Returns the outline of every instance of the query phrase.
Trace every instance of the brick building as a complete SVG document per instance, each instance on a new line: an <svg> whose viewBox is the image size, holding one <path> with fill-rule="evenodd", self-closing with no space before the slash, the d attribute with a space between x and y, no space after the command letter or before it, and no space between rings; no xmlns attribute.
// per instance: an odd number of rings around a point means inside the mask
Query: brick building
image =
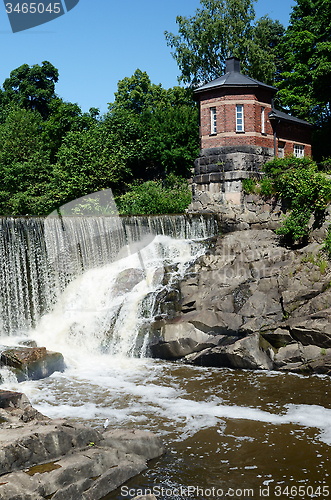
<svg viewBox="0 0 331 500"><path fill-rule="evenodd" d="M197 189L214 192L223 191L226 199L238 200L238 196L225 193L239 193L241 189L241 179L250 177L252 172L257 172L262 164L276 156L281 157L292 154L299 157L311 155L311 124L275 109L273 103L277 89L244 75L240 71L240 61L236 58L232 57L226 60L226 74L196 89L194 93L200 107L200 153L195 163L195 172L194 183Z"/></svg>

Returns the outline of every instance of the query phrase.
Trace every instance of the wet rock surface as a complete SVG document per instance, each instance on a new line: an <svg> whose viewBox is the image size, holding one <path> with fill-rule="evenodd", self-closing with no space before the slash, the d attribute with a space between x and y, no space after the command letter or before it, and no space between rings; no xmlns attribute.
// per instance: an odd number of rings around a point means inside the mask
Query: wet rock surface
<svg viewBox="0 0 331 500"><path fill-rule="evenodd" d="M39 500L51 498L57 500L99 500L135 475L146 469L148 460L155 458L163 453L162 442L153 433L136 430L111 430L104 432L63 419L52 420L44 416L32 408L27 398L23 394L4 391L0 391L0 500Z"/></svg>
<svg viewBox="0 0 331 500"><path fill-rule="evenodd" d="M62 353L47 351L45 347L39 347L17 346L15 347L0 347L0 368L6 367L11 369L19 382L29 379L32 380L46 378L56 371L64 371L65 365Z"/></svg>
<svg viewBox="0 0 331 500"><path fill-rule="evenodd" d="M178 313L164 319L158 331L159 338L154 340L150 350L154 356L169 359L181 358L187 362L209 366L223 366L235 368L264 369L274 369L308 373L314 372L330 374L331 344L331 266L318 241L314 241L304 248L293 250L281 246L279 238L269 229L254 230L250 229L235 232L218 237L211 248L189 270L186 277L179 285L180 296L176 306Z"/></svg>

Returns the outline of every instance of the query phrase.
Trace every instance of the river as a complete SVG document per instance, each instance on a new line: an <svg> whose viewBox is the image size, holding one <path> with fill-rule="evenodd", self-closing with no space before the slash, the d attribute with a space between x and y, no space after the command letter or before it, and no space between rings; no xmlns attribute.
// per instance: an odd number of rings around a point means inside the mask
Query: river
<svg viewBox="0 0 331 500"><path fill-rule="evenodd" d="M24 392L39 411L51 417L68 417L101 429L107 420L109 427L138 428L152 431L162 436L168 453L151 463L150 468L105 498L112 499L129 498L150 489L163 498L179 499L240 498L328 498L330 485L331 403L330 397L331 383L328 376L305 376L288 373L205 368L186 365L180 362L165 362L148 358L149 325L156 313L154 299L164 285L164 268L172 269L167 285L184 274L190 263L206 250L202 234L188 234L186 229L173 237L160 230L135 252L111 262L101 262L81 272L74 271L64 284L56 273L47 271L47 280L40 269L48 270L41 256L48 245L40 251L40 243L33 258L26 259L29 279L20 277L21 283L28 283L26 294L31 294L31 283L39 289L24 307L24 316L17 313L8 318L8 311L21 306L13 300L26 300L24 295L4 289L4 296L12 300L10 305L3 299L1 344L10 345L28 337L51 350L58 350L64 354L67 367L64 373L55 373L48 379L18 383L6 369L2 369L3 388ZM118 277L126 277L127 270L140 270L127 288ZM34 224L31 239L43 240L45 233L43 223L36 232ZM51 292L46 299L42 288L51 280ZM32 252L32 244L24 232L25 250ZM22 235L15 224L15 242ZM11 257L13 262L18 250L14 245ZM85 258L81 246L77 259ZM8 243L5 249L4 259L8 259ZM16 259L22 273L21 259ZM10 285L13 276L5 278ZM207 237L212 232L209 225Z"/></svg>

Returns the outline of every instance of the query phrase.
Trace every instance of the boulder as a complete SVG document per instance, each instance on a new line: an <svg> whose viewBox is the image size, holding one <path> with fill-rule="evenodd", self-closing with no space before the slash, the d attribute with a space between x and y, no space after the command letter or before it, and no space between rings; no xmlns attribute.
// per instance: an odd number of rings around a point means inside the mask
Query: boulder
<svg viewBox="0 0 331 500"><path fill-rule="evenodd" d="M65 365L62 353L47 351L45 347L21 347L5 347L0 353L0 367L10 367L15 374L19 382L29 379L35 380L47 377L56 371L64 371Z"/></svg>
<svg viewBox="0 0 331 500"><path fill-rule="evenodd" d="M189 361L199 365L206 366L223 367L247 369L273 369L273 362L267 353L260 348L260 341L259 334L252 334L236 341L229 345L213 347L202 351L194 356L190 357Z"/></svg>
<svg viewBox="0 0 331 500"><path fill-rule="evenodd" d="M280 348L274 358L274 363L277 368L282 368L288 365L293 363L297 363L302 364L305 360L304 355L302 349L302 345L298 343L294 343Z"/></svg>
<svg viewBox="0 0 331 500"><path fill-rule="evenodd" d="M262 335L273 347L278 348L283 347L288 344L294 343L295 342L287 329L278 328L272 331L264 331L261 333Z"/></svg>
<svg viewBox="0 0 331 500"><path fill-rule="evenodd" d="M167 342L160 338L157 342L150 344L150 350L152 357L162 359L168 360L172 360L179 359L195 351L195 349L198 345L198 343L192 339L188 338L179 339Z"/></svg>
<svg viewBox="0 0 331 500"><path fill-rule="evenodd" d="M300 319L295 318L289 321L289 325L291 336L305 345L316 345L322 348L331 348L331 308L322 311Z"/></svg>
<svg viewBox="0 0 331 500"><path fill-rule="evenodd" d="M278 236L266 229L254 230L250 229L235 232L214 238L209 244L208 251L191 266L183 280L175 285L181 294L173 299L176 303L174 307L163 308L162 325L154 330L160 337L152 351L155 356L170 359L177 359L185 356L186 361L210 365L252 368L257 367L275 367L279 369L297 371L301 369L313 371L318 359L318 370L324 370L323 358L310 354L306 353L304 347L313 346L326 350L331 349L331 269L319 244L315 242L294 251L282 247ZM273 210L273 202L266 208L266 201L258 198L250 201L252 214L262 211L259 215L261 222L267 211ZM268 359L260 360L255 341L243 341L243 337L253 339L260 334L271 345L264 352ZM210 336L226 336L226 340L205 340L197 338L197 331ZM271 362L277 348L276 365ZM252 348L252 359L246 352ZM167 338L164 333L171 330L171 335ZM228 213L228 208L224 206L224 214ZM238 214L233 213L235 220ZM314 360L314 366L309 360ZM289 345L293 346L284 351Z"/></svg>
<svg viewBox="0 0 331 500"><path fill-rule="evenodd" d="M142 269L136 268L131 268L123 270L117 277L113 289L113 294L118 295L123 294L129 292L145 277L145 273Z"/></svg>
<svg viewBox="0 0 331 500"><path fill-rule="evenodd" d="M157 500L157 499L154 495L150 494L146 494L148 495L137 496L132 499L133 500Z"/></svg>

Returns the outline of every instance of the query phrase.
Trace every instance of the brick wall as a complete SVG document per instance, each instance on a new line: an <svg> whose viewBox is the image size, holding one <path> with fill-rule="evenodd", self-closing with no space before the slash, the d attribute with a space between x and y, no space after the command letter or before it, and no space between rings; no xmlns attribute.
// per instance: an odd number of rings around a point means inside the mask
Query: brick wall
<svg viewBox="0 0 331 500"><path fill-rule="evenodd" d="M277 126L277 130L278 148L281 142L285 146L284 149L285 156L288 155L293 155L294 144L303 145L304 147L304 152L305 156L311 156L311 129L306 126L298 124L284 123L280 122Z"/></svg>
<svg viewBox="0 0 331 500"><path fill-rule="evenodd" d="M227 94L225 88L218 92L212 91L201 97L200 106L200 136L202 149L226 146L247 145L251 145L265 147L273 147L273 133L271 125L268 119L268 114L271 110L271 95L256 88L250 89L231 89L231 95ZM236 132L236 104L242 104L244 111L244 132ZM211 107L216 107L216 123L217 133L211 135ZM265 134L261 134L261 112L263 106L265 109Z"/></svg>
<svg viewBox="0 0 331 500"><path fill-rule="evenodd" d="M268 114L271 110L272 93L265 89L258 87L247 88L215 89L200 95L200 148L203 149L227 146L240 146L245 145L270 148L274 148L274 133L271 123L268 118ZM277 125L277 134L278 144L284 145L284 155L293 154L294 144L304 145L305 155L311 155L311 130L305 126L288 122L282 122ZM244 132L236 132L236 104L242 104L244 111ZM216 108L216 134L211 134L211 107ZM262 108L264 106L265 130L262 134L261 114Z"/></svg>

